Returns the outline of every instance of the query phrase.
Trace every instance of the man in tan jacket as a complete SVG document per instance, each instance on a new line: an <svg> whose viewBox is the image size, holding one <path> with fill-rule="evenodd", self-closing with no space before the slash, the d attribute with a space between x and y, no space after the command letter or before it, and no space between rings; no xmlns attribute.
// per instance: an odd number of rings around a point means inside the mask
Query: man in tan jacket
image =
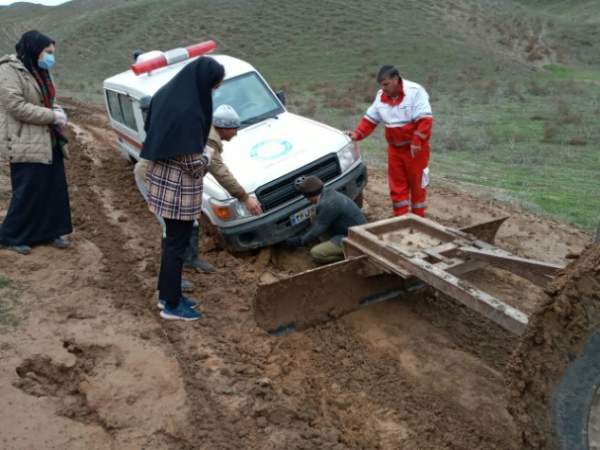
<svg viewBox="0 0 600 450"><path fill-rule="evenodd" d="M213 113L213 126L210 131L207 146L212 150L213 156L208 171L223 188L245 205L248 211L253 215L259 215L263 212L261 206L256 198L249 196L230 171L222 159L223 141L228 141L236 136L241 123L239 116L232 106L226 105L220 105ZM200 237L200 226L195 226L190 240L190 244L186 250L184 264L184 268L192 268L207 273L211 273L217 271L212 265L198 257L198 249Z"/></svg>
<svg viewBox="0 0 600 450"><path fill-rule="evenodd" d="M235 110L230 105L221 105L213 112L213 126L210 131L207 146L213 155L208 171L223 188L245 205L249 212L254 215L259 215L263 212L261 206L256 198L249 196L230 171L222 159L223 141L228 141L235 137L240 126L241 121ZM211 273L217 271L212 265L198 257L198 247L200 236L200 230L197 222L194 227L188 248L186 249L184 267L191 268L207 273ZM141 159L136 165L134 171L137 187L146 199L147 191L144 180L148 164L148 161ZM186 291L192 289L188 282L184 281ZM157 217L162 226L164 235L164 224L161 217Z"/></svg>
<svg viewBox="0 0 600 450"><path fill-rule="evenodd" d="M235 137L240 126L240 118L234 109L228 105L221 105L213 112L213 126L210 132L207 145L214 150L213 158L209 167L209 171L223 188L245 205L249 212L254 215L258 215L262 213L262 209L260 204L256 198L249 196L229 170L222 159L223 145L222 141L228 141Z"/></svg>

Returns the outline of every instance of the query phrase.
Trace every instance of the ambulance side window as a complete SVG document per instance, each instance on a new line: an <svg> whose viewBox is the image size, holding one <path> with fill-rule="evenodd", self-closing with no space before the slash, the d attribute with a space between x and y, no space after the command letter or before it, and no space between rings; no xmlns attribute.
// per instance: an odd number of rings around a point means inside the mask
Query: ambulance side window
<svg viewBox="0 0 600 450"><path fill-rule="evenodd" d="M121 108L123 115L123 120L125 125L133 130L137 131L137 125L134 114L133 107L133 103L131 98L119 94L120 104L121 104Z"/></svg>
<svg viewBox="0 0 600 450"><path fill-rule="evenodd" d="M131 98L127 96L110 90L106 90L107 101L111 117L116 121L137 132L138 129L133 109L133 103Z"/></svg>
<svg viewBox="0 0 600 450"><path fill-rule="evenodd" d="M115 92L108 90L107 89L106 93L110 114L112 118L118 122L123 123L123 115L119 101L118 94Z"/></svg>

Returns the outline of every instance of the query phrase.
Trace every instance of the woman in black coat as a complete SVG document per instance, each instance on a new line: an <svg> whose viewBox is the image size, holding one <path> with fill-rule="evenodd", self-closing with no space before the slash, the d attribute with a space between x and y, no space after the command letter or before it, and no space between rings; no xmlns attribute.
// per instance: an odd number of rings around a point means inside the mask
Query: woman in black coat
<svg viewBox="0 0 600 450"><path fill-rule="evenodd" d="M165 220L166 236L162 242L161 264L158 283L160 316L165 319L178 320L198 320L202 315L195 310L196 303L181 294L181 278L185 250L189 243L194 221L201 215L203 178L210 163L211 155L204 152L212 122L212 93L224 79L224 67L211 57L200 57L187 65L168 83L159 90L152 99L145 126L147 134L140 156L150 161L146 175L148 191L148 204L151 211Z"/></svg>

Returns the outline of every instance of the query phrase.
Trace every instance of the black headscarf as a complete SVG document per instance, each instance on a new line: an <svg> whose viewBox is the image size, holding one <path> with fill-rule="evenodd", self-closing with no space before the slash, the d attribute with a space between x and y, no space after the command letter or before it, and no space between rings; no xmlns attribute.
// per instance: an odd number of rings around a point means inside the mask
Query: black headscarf
<svg viewBox="0 0 600 450"><path fill-rule="evenodd" d="M17 56L29 71L33 74L37 72L47 72L38 67L38 60L40 55L45 48L52 44L55 44L55 41L49 37L35 30L31 30L23 34L16 46L16 52Z"/></svg>
<svg viewBox="0 0 600 450"><path fill-rule="evenodd" d="M146 137L140 156L145 159L156 161L173 158L177 156L203 152L207 142L212 120L213 105L212 100L212 89L224 79L224 67L211 57L201 57L186 66L170 81L155 93L152 99L145 125Z"/></svg>
<svg viewBox="0 0 600 450"><path fill-rule="evenodd" d="M48 108L53 108L56 94L56 91L51 77L48 71L40 68L38 64L39 57L43 50L50 45L56 43L53 39L35 30L31 30L23 34L16 46L16 53L18 58L33 76L40 88L42 95L42 103ZM52 142L53 148L56 144L62 146L68 142L61 129L57 124L50 125Z"/></svg>

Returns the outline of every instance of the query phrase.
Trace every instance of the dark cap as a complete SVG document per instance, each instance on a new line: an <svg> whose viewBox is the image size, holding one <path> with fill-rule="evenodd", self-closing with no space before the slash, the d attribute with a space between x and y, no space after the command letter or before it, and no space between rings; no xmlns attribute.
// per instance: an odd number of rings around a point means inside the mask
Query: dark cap
<svg viewBox="0 0 600 450"><path fill-rule="evenodd" d="M295 180L294 184L296 191L307 197L315 196L320 194L323 189L323 182L318 177L314 176L301 176Z"/></svg>

